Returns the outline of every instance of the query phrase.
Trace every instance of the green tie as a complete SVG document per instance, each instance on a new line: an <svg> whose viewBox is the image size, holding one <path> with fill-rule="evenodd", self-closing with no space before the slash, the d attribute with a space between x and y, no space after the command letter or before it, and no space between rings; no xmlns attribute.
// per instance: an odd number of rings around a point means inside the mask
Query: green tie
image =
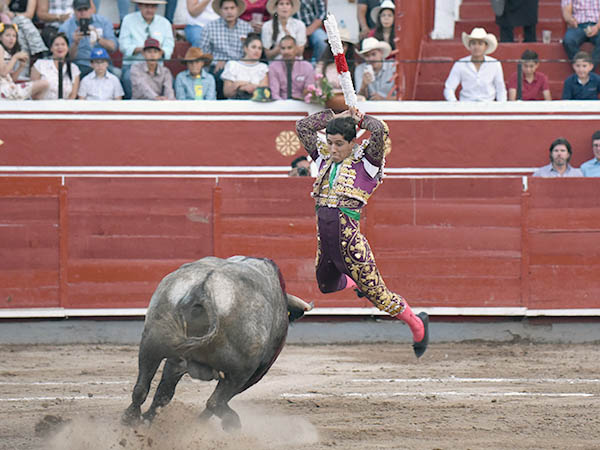
<svg viewBox="0 0 600 450"><path fill-rule="evenodd" d="M331 169L329 179L329 186L331 190L337 173L337 170L341 162L339 163L333 163Z"/></svg>

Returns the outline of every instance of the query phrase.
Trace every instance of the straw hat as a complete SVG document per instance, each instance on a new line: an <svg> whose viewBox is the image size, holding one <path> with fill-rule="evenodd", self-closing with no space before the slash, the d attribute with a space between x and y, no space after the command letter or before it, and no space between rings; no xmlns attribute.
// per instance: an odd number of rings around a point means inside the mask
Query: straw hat
<svg viewBox="0 0 600 450"><path fill-rule="evenodd" d="M371 17L372 21L376 24L378 20L379 14L380 13L382 9L390 9L395 12L395 5L393 1L391 0L383 0L381 4L371 10Z"/></svg>
<svg viewBox="0 0 600 450"><path fill-rule="evenodd" d="M486 32L485 28L474 28L469 35L465 32L462 33L462 41L464 46L470 51L469 42L472 40L481 40L487 43L487 47L485 53L487 55L491 54L497 49L498 43L495 35Z"/></svg>
<svg viewBox="0 0 600 450"><path fill-rule="evenodd" d="M276 10L276 4L279 0L268 0L266 7L267 11L273 16L275 14ZM292 4L292 8L291 15L292 16L298 12L300 8L300 0L290 0Z"/></svg>
<svg viewBox="0 0 600 450"><path fill-rule="evenodd" d="M363 55L375 49L380 49L383 53L383 58L384 60L388 57L392 50L390 45L387 42L381 41L373 37L368 37L363 40L362 45L362 49L357 54Z"/></svg>
<svg viewBox="0 0 600 450"><path fill-rule="evenodd" d="M349 29L347 28L339 28L339 31L340 41L355 45L359 42L357 41L359 40L351 38ZM328 42L328 37L325 37L324 41Z"/></svg>
<svg viewBox="0 0 600 450"><path fill-rule="evenodd" d="M238 17L242 15L246 8L246 3L242 0L230 0L235 2L238 8ZM222 3L226 0L213 0L212 3L213 10L220 16L221 14L221 9Z"/></svg>

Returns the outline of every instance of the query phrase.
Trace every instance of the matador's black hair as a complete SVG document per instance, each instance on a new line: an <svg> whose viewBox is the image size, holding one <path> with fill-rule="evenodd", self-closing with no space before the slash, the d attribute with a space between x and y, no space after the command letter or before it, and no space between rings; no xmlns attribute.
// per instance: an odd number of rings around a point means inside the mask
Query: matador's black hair
<svg viewBox="0 0 600 450"><path fill-rule="evenodd" d="M328 122L326 129L326 134L331 135L338 134L342 135L345 140L349 142L356 137L356 125L354 119L350 117L339 117L333 119Z"/></svg>

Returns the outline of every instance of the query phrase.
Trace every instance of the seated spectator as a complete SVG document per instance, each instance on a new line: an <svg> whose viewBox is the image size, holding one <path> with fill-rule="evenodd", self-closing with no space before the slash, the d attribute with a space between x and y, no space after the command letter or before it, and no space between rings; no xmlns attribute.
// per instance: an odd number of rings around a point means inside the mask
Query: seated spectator
<svg viewBox="0 0 600 450"><path fill-rule="evenodd" d="M225 97L231 99L250 99L257 87L265 87L269 85L268 74L268 66L260 61L263 49L259 35L251 32L246 39L243 46L244 55L243 59L239 61L235 60L228 61L221 76L224 82L223 88Z"/></svg>
<svg viewBox="0 0 600 450"><path fill-rule="evenodd" d="M8 5L8 10L7 14L14 24L18 25L18 41L21 50L26 52L30 57L41 54L48 51L48 48L44 42L37 27L32 22L34 17L37 5L37 0L11 0L8 4L8 0L4 0ZM29 66L22 74L28 77L29 73Z"/></svg>
<svg viewBox="0 0 600 450"><path fill-rule="evenodd" d="M326 78L332 87L335 93L342 92L337 70L332 52L330 46L326 44L326 48L321 58L315 66L315 73L321 74ZM340 35L340 39L344 48L344 52L351 77L354 77L355 67L355 48L356 42L350 38L350 34L347 28L340 28L339 31Z"/></svg>
<svg viewBox="0 0 600 450"><path fill-rule="evenodd" d="M539 64L539 58L537 53L531 50L525 50L521 56L522 78L522 91L521 100L552 100L551 95L548 78L545 74L537 71ZM511 76L507 84L508 90L508 100L513 101L517 99L517 74L515 71Z"/></svg>
<svg viewBox="0 0 600 450"><path fill-rule="evenodd" d="M161 100L171 100L175 99L172 74L169 69L160 63L164 53L161 48L159 41L153 38L148 38L145 42L142 51L145 61L134 63L131 68L132 99Z"/></svg>
<svg viewBox="0 0 600 450"><path fill-rule="evenodd" d="M93 71L86 76L82 78L78 95L79 99L88 100L122 100L124 93L120 81L116 76L108 71L110 57L104 47L96 47L91 52L90 58Z"/></svg>
<svg viewBox="0 0 600 450"><path fill-rule="evenodd" d="M212 55L203 53L201 49L194 47L190 47L187 51L184 58L187 66L187 70L179 73L176 77L175 82L176 99L180 100L216 100L216 83L214 77L208 71L206 67L210 66Z"/></svg>
<svg viewBox="0 0 600 450"><path fill-rule="evenodd" d="M31 80L46 80L50 86L37 98L44 100L51 100L60 98L71 99L76 99L78 93L80 78L80 71L76 64L72 63L69 56L69 43L68 39L64 33L58 33L53 38L50 44L51 59L38 59L33 66L31 70ZM59 97L59 62L62 62L62 96Z"/></svg>
<svg viewBox="0 0 600 450"><path fill-rule="evenodd" d="M232 60L239 60L244 56L243 41L252 31L252 27L246 22L238 18L244 12L245 4L242 0L213 0L213 9L220 15L219 19L213 21L208 24L203 31L202 35L200 49L207 54L212 54L213 60L209 71L215 78L217 86L217 98L221 99L225 98L223 91L223 82L221 75L227 61Z"/></svg>
<svg viewBox="0 0 600 450"><path fill-rule="evenodd" d="M497 41L494 35L486 32L484 28L474 28L470 34L462 32L462 43L472 54L455 62L445 83L444 96L447 101L457 101L455 91L459 85L463 86L460 93L460 101L507 101L507 93L504 81L502 66L496 59L488 56L497 49Z"/></svg>
<svg viewBox="0 0 600 450"><path fill-rule="evenodd" d="M297 49L297 56L303 55L307 39L306 34L306 26L301 20L291 17L298 12L300 8L300 0L269 0L267 3L267 9L273 18L264 24L261 33L261 37L266 57L270 59L280 58L279 41L286 35L291 35L296 39Z"/></svg>
<svg viewBox="0 0 600 450"><path fill-rule="evenodd" d="M563 39L563 46L568 56L569 60L573 60L583 43L587 41L592 43L594 47L592 58L595 67L600 60L600 6L598 1L582 0L561 0L563 18L567 25L567 30Z"/></svg>
<svg viewBox="0 0 600 450"><path fill-rule="evenodd" d="M375 28L370 31L368 35L370 37L374 37L380 41L387 42L393 51L395 48L395 3L391 0L384 0L381 5L375 8L371 12L371 16L375 24ZM390 55L390 59L394 57Z"/></svg>
<svg viewBox="0 0 600 450"><path fill-rule="evenodd" d="M357 66L355 70L355 81L357 88L357 94L363 96L368 100L390 100L395 99L396 89L395 83L396 65L394 61L385 61L391 52L391 48L387 42L380 41L375 38L365 38L362 43L362 50L357 53L362 56L365 61Z"/></svg>
<svg viewBox="0 0 600 450"><path fill-rule="evenodd" d="M70 18L73 13L72 0L37 0L36 16L39 24L43 26L41 35L47 47L50 47L52 41L59 28L64 22Z"/></svg>
<svg viewBox="0 0 600 450"><path fill-rule="evenodd" d="M0 22L0 98L11 100L22 100L37 96L48 88L48 82L43 80L21 83L16 83L22 70L29 64L29 57L27 53L20 50L17 40L17 24L6 25Z"/></svg>
<svg viewBox="0 0 600 450"><path fill-rule="evenodd" d="M506 0L502 16L496 16L496 22L500 29L500 42L514 42L514 27L523 27L524 36L523 38L524 42L536 42L536 25L538 21L538 0Z"/></svg>
<svg viewBox="0 0 600 450"><path fill-rule="evenodd" d="M311 176L311 164L306 156L300 156L296 158L291 162L291 169L288 173L288 176Z"/></svg>
<svg viewBox="0 0 600 450"><path fill-rule="evenodd" d="M567 78L564 83L562 97L563 100L597 100L600 92L600 75L592 72L593 68L593 64L591 56L586 52L581 51L575 55L572 66L575 73Z"/></svg>
<svg viewBox="0 0 600 450"><path fill-rule="evenodd" d="M297 52L295 39L288 35L279 42L281 59L270 62L268 75L271 94L273 99L303 99L305 90L309 84L315 85L315 73L311 64L304 60L298 60L296 56Z"/></svg>
<svg viewBox="0 0 600 450"><path fill-rule="evenodd" d="M130 74L131 64L137 59L141 59L144 45L146 39L151 38L156 39L159 43L165 59L170 59L174 48L174 38L171 23L164 17L156 14L157 9L159 4L165 4L166 2L162 0L133 0L138 4L139 10L129 14L123 19L119 34L119 46L123 55L123 59L121 79L125 94L125 98L130 98L132 93Z"/></svg>
<svg viewBox="0 0 600 450"><path fill-rule="evenodd" d="M244 14L240 15L240 19L250 23L252 28L253 32L260 34L263 26L264 22L269 21L271 17L266 8L267 0L244 0L245 4L245 9Z"/></svg>
<svg viewBox="0 0 600 450"><path fill-rule="evenodd" d="M357 11L357 16L358 22L360 29L360 33L359 37L361 41L368 36L370 32L374 29L376 24L372 17L371 13L373 9L380 6L380 0L358 0Z"/></svg>
<svg viewBox="0 0 600 450"><path fill-rule="evenodd" d="M212 6L213 0L186 0L187 4L186 11L187 16L186 25L184 30L187 42L188 41L192 47L200 47L201 43L202 30L208 23L219 18L219 16Z"/></svg>
<svg viewBox="0 0 600 450"><path fill-rule="evenodd" d="M572 150L571 145L567 139L563 138L559 138L551 143L549 150L550 164L537 169L533 174L534 177L581 177L583 175L580 169L573 168L569 163L572 156Z"/></svg>
<svg viewBox="0 0 600 450"><path fill-rule="evenodd" d="M592 134L592 149L594 157L590 160L582 164L580 168L582 172L585 177L600 177L600 129Z"/></svg>
<svg viewBox="0 0 600 450"><path fill-rule="evenodd" d="M70 57L78 66L81 72L81 77L84 77L93 70L90 64L90 57L92 50L96 45L104 48L111 53L117 50L118 46L116 36L115 38L112 22L108 19L97 14L93 14L90 0L73 0L74 15L66 21L60 26L59 31L65 33L71 42Z"/></svg>
<svg viewBox="0 0 600 450"><path fill-rule="evenodd" d="M327 35L322 26L326 16L326 9L325 0L302 0L299 11L294 17L299 19L305 24L306 30L306 35L311 48L312 48L311 63L314 65L321 57L326 48L329 47L327 40Z"/></svg>

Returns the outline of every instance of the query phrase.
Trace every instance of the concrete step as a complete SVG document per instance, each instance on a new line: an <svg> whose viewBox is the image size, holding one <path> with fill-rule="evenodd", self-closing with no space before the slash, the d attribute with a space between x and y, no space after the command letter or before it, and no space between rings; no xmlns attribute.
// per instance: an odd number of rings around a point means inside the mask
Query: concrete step
<svg viewBox="0 0 600 450"><path fill-rule="evenodd" d="M490 1L479 1L466 1L461 4L459 14L460 19L465 20L479 20L493 18L495 17ZM561 5L560 1L554 1L544 2L540 2L538 10L538 20L561 18L562 16Z"/></svg>
<svg viewBox="0 0 600 450"><path fill-rule="evenodd" d="M455 24L455 39L460 39L462 35L462 32L470 33L473 28L478 27L484 27L488 32L492 33L499 39L500 31L498 26L495 22L495 17L489 17L491 18L466 20L460 19ZM537 40L541 42L542 38L542 30L550 30L552 34L552 40L555 41L562 39L566 30L566 26L562 18L558 18L554 19L550 19L540 20L537 25ZM520 35L522 38L522 28L518 26L515 30L515 39L518 40Z"/></svg>
<svg viewBox="0 0 600 450"><path fill-rule="evenodd" d="M417 85L415 100L426 101L444 101L443 91L444 87L444 82L424 82ZM550 90L553 99L560 99L562 95L563 82L555 81L550 81ZM460 90L460 86L457 90L457 97Z"/></svg>

